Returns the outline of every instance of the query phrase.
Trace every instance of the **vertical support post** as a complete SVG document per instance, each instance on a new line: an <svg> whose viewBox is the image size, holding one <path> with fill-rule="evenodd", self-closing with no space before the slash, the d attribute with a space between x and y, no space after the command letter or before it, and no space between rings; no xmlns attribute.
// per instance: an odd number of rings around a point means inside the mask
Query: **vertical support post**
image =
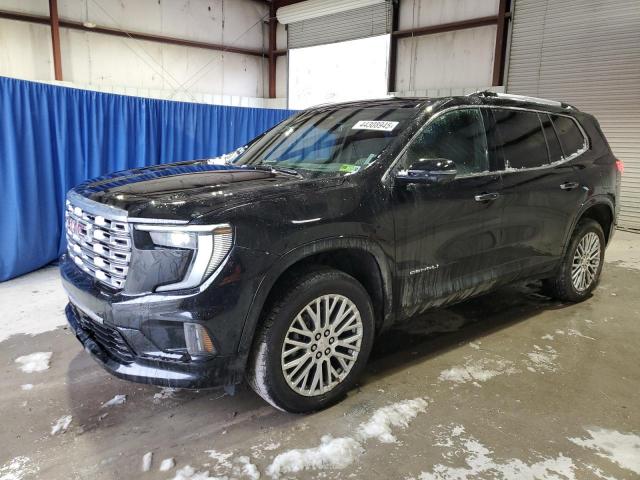
<svg viewBox="0 0 640 480"><path fill-rule="evenodd" d="M500 0L497 18L496 38L495 47L493 71L492 86L498 86L503 84L506 48L506 36L507 32L506 23L508 21L507 10L509 6L508 4L508 0Z"/></svg>
<svg viewBox="0 0 640 480"><path fill-rule="evenodd" d="M49 7L50 19L51 33L53 56L55 80L63 80L62 72L61 55L60 45L59 22L57 0L49 0Z"/></svg>
<svg viewBox="0 0 640 480"><path fill-rule="evenodd" d="M392 31L390 41L388 83L387 92L392 92L396 91L397 56L397 49L398 39L393 34L393 32L397 31L399 27L399 16L400 0L392 1Z"/></svg>
<svg viewBox="0 0 640 480"><path fill-rule="evenodd" d="M268 44L269 42L268 51L268 71L269 93L269 98L276 98L276 67L277 57L276 53L277 47L277 23L275 2L272 0L269 6L269 27Z"/></svg>

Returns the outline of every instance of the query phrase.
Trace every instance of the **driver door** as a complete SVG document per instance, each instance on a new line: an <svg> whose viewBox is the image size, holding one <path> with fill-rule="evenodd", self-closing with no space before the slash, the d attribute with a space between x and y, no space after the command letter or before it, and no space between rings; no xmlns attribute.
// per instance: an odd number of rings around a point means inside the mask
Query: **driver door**
<svg viewBox="0 0 640 480"><path fill-rule="evenodd" d="M399 300L398 311L403 316L410 316L431 307L458 300L489 288L498 280L499 260L497 254L500 245L501 213L501 178L490 163L491 155L487 146L486 131L480 108L458 108L431 118L408 146L394 170L405 170L419 160L436 158L452 160L456 164L457 176L445 183L420 183L410 184L395 182L392 195L395 224L395 250Z"/></svg>

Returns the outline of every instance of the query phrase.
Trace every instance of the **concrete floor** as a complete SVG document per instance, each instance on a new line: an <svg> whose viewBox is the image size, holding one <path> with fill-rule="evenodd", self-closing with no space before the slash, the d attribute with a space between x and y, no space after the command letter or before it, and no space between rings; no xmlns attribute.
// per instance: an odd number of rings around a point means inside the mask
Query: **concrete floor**
<svg viewBox="0 0 640 480"><path fill-rule="evenodd" d="M535 285L511 287L413 320L381 338L360 387L339 405L312 415L291 415L274 410L245 386L232 398L219 391L168 391L113 379L93 362L63 325L64 296L52 267L0 285L0 369L0 480L36 478L58 479L251 478L306 478L425 479L508 478L527 479L640 478L640 236L618 231L609 249L601 283L592 298L578 305L562 305L538 294ZM49 370L25 374L14 359L35 352L52 352ZM374 420L386 435L364 435L362 426ZM72 416L68 428L52 435L53 424L66 415ZM175 458L176 466L163 473L157 469L164 458ZM126 395L126 403L106 407L102 405L117 395ZM143 454L153 452L150 471L142 472ZM286 473L304 466L308 469L297 473Z"/></svg>

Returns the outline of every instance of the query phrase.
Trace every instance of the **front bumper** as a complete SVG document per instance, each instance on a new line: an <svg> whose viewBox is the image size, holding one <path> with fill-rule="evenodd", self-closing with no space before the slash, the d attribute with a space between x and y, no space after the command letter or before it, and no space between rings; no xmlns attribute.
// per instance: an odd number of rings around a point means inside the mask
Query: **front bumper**
<svg viewBox="0 0 640 480"><path fill-rule="evenodd" d="M237 359L233 357L217 357L202 363L183 363L162 361L135 357L131 352L130 360L124 356L121 348L116 350L104 341L100 334L96 333L96 328L86 328L81 319L82 313L70 302L64 310L70 327L84 348L103 368L116 377L135 382L175 388L210 388L222 386L234 385L240 382L242 378L242 370Z"/></svg>
<svg viewBox="0 0 640 480"><path fill-rule="evenodd" d="M132 297L107 291L91 277L79 269L67 256L63 256L60 265L62 282L70 301L65 312L70 327L84 347L102 367L117 377L136 382L176 388L207 388L236 385L243 380L247 353L237 350L248 303L241 294L245 289L240 289L221 272L221 286L211 285L206 291L179 295L160 295L154 294ZM216 353L212 356L192 357L186 352L170 346L179 347L180 339L176 332L181 332L185 321L204 325L212 335ZM238 268L238 262L229 262L228 268L234 273ZM162 340L166 344L159 347Z"/></svg>

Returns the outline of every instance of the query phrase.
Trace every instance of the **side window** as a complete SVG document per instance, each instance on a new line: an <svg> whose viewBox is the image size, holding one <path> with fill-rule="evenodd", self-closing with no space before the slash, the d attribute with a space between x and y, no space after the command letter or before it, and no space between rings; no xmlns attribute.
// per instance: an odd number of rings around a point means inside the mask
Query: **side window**
<svg viewBox="0 0 640 480"><path fill-rule="evenodd" d="M493 112L497 128L497 142L502 151L506 169L519 169L540 167L548 164L549 160L545 138L540 120L537 113L507 109L495 109Z"/></svg>
<svg viewBox="0 0 640 480"><path fill-rule="evenodd" d="M419 135L409 147L403 163L407 166L421 159L442 158L454 161L459 175L464 175L483 172L489 170L486 139L482 117L478 108L468 108L448 112L434 119Z"/></svg>
<svg viewBox="0 0 640 480"><path fill-rule="evenodd" d="M539 114L542 123L543 129L549 150L549 154L550 162L553 163L562 160L563 154L561 147L550 117L548 114Z"/></svg>
<svg viewBox="0 0 640 480"><path fill-rule="evenodd" d="M568 157L585 147L586 142L581 132L573 119L564 116L552 115L554 125L559 137L565 157Z"/></svg>

